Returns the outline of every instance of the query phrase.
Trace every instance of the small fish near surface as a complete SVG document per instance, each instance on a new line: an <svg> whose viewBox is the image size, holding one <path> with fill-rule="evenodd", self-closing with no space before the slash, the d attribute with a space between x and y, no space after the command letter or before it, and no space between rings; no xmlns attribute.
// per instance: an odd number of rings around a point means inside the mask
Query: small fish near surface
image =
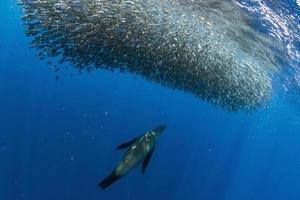
<svg viewBox="0 0 300 200"><path fill-rule="evenodd" d="M258 33L249 23L251 16L244 15L234 1L213 0L74 0L17 0L22 8L22 19L24 23L27 35L31 38L31 46L37 50L37 57L42 60L51 61L50 65L69 66L80 72L90 72L96 69L129 73L155 83L177 90L187 92L201 99L220 106L226 110L231 111L243 110L251 112L267 105L272 96L272 75L280 70L276 64L278 59L285 56L274 52L283 52L273 39Z"/></svg>
<svg viewBox="0 0 300 200"><path fill-rule="evenodd" d="M161 135L162 132L166 129L167 125L161 125L156 128L147 132L143 135L135 138L127 142L117 146L116 150L127 149L123 157L119 162L116 167L111 174L99 183L98 186L104 189L106 188L125 175L131 170L135 167L142 163L142 173L143 175L148 165L154 150L157 137Z"/></svg>

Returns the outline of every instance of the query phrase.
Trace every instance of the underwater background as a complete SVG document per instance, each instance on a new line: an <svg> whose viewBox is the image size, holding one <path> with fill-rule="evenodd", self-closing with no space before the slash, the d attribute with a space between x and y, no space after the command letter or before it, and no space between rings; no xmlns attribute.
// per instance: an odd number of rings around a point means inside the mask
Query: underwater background
<svg viewBox="0 0 300 200"><path fill-rule="evenodd" d="M239 1L242 11L250 13L256 8L259 12L268 9L259 7L263 2L286 23L287 30L281 27L274 30L272 25L258 20L254 24L259 31L267 34L268 30L274 35L279 34L282 43L288 46L286 50L290 55L289 68L281 72L284 76L274 77L272 97L267 107L250 113L241 111L230 112L186 93L170 89L129 74L97 70L90 73L84 72L79 74L75 69L61 70L58 78L45 62L36 59L36 50L29 47L30 38L26 37L21 19L20 7L15 0L0 0L0 196L0 200L70 199L74 200L81 199L175 199L193 199L232 200L249 199L296 200L300 199L300 134L299 67L299 17L300 9L296 1ZM141 175L141 169L136 169L104 191L96 187L99 181L109 174L123 154L115 150L116 146L146 132L160 124L167 124L168 128L158 140L155 152L147 169L145 175ZM288 21L293 14L292 21ZM296 27L292 31L289 27Z"/></svg>

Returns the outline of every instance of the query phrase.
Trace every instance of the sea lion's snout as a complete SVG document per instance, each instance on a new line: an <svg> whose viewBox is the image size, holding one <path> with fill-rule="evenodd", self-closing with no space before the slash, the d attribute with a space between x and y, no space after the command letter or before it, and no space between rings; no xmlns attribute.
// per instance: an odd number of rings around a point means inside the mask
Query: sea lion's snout
<svg viewBox="0 0 300 200"><path fill-rule="evenodd" d="M167 127L167 125L163 124L165 125L161 125L154 129L153 131L156 136L160 135Z"/></svg>

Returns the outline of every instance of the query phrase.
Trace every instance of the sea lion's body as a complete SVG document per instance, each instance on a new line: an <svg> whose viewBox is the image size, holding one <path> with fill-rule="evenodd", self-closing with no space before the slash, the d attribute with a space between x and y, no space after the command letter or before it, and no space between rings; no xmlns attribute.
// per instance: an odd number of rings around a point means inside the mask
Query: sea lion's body
<svg viewBox="0 0 300 200"><path fill-rule="evenodd" d="M116 149L123 149L128 148L128 149L116 167L110 175L102 181L97 185L103 189L107 187L123 176L127 174L130 170L134 168L143 162L142 169L142 173L144 173L155 147L155 142L157 137L165 130L166 126L162 125L153 130L147 132L143 135L123 144L119 145Z"/></svg>
<svg viewBox="0 0 300 200"><path fill-rule="evenodd" d="M137 139L137 140L133 145L129 147L122 160L120 161L115 170L118 174L123 175L127 173L127 172L141 163L149 153L150 152L154 149L155 141L155 137L151 136L151 132L148 132L143 136Z"/></svg>

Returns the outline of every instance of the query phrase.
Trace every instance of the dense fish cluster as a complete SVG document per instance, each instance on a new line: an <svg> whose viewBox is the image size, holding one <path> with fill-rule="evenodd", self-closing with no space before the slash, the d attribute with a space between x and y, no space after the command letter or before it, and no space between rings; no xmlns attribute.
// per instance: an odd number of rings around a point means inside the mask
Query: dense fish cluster
<svg viewBox="0 0 300 200"><path fill-rule="evenodd" d="M240 23L240 34L231 29L226 29L226 25L230 19L241 18L236 11L232 12L232 3L227 1L207 0L194 1L190 0L19 0L23 10L23 19L26 26L26 34L32 37L32 46L39 50L38 56L42 59L52 57L59 58L58 63L70 62L76 69L89 71L98 68L129 72L168 87L192 93L196 96L219 105L228 110L250 110L258 108L270 98L272 87L268 72L269 68L264 66L272 63L272 59L267 52L252 48L253 43L243 41L243 37L251 38L258 43L263 45L265 41L258 37L254 39L254 33L244 27L247 22L231 21L230 23ZM270 57L270 61L262 60L263 55ZM222 17L222 13L229 13Z"/></svg>

